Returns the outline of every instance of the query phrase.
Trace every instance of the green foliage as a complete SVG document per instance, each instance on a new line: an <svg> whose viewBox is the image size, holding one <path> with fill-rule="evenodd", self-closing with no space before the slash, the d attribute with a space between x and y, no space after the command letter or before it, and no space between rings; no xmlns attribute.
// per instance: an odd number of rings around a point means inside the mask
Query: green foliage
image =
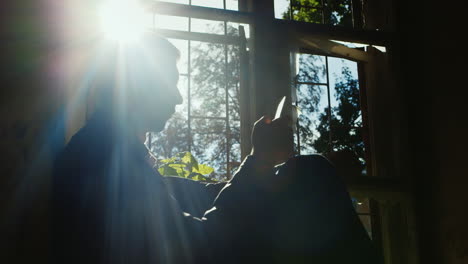
<svg viewBox="0 0 468 264"><path fill-rule="evenodd" d="M203 164L199 164L193 155L189 152L181 152L170 158L158 161L160 164L158 170L161 175L166 176L174 176L196 180L201 181L216 181L208 176L214 172L214 168Z"/></svg>
<svg viewBox="0 0 468 264"><path fill-rule="evenodd" d="M290 6L283 15L283 19L291 19L293 20L314 23L347 26L352 26L352 0L324 0L322 6L322 1L316 0L290 0ZM292 12L292 18L290 17Z"/></svg>

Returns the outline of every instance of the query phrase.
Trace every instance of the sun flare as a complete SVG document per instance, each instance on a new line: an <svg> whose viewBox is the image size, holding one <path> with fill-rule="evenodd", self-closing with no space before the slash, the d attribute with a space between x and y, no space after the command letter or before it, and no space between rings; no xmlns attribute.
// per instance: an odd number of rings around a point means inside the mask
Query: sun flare
<svg viewBox="0 0 468 264"><path fill-rule="evenodd" d="M121 42L127 42L136 41L142 34L145 28L145 13L143 8L134 0L109 0L102 4L99 9L100 29L107 37L113 40Z"/></svg>

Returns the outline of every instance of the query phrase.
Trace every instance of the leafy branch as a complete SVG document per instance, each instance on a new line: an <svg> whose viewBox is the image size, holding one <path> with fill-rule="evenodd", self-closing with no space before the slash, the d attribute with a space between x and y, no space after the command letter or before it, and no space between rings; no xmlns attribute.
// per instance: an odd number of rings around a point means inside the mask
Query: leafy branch
<svg viewBox="0 0 468 264"><path fill-rule="evenodd" d="M178 153L171 158L165 159L159 161L160 165L158 169L159 173L164 176L174 176L179 177L186 178L199 181L205 181L212 182L216 180L208 176L213 172L214 172L214 168L203 164L199 164L195 157L191 153L187 151Z"/></svg>

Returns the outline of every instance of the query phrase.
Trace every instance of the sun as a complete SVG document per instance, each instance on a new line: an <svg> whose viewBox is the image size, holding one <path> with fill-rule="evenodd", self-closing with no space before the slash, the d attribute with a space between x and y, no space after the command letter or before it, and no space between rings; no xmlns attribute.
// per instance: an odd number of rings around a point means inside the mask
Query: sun
<svg viewBox="0 0 468 264"><path fill-rule="evenodd" d="M136 0L108 0L100 6L99 10L100 30L106 37L119 42L132 42L137 40L142 34L145 28L145 10L140 6Z"/></svg>

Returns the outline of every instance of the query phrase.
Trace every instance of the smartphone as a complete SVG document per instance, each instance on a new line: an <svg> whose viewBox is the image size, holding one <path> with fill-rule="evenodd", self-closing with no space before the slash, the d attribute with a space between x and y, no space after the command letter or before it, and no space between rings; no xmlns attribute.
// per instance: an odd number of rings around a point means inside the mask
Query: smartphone
<svg viewBox="0 0 468 264"><path fill-rule="evenodd" d="M275 115L273 120L280 118L283 111L284 106L286 98L286 96L283 96L277 107Z"/></svg>

